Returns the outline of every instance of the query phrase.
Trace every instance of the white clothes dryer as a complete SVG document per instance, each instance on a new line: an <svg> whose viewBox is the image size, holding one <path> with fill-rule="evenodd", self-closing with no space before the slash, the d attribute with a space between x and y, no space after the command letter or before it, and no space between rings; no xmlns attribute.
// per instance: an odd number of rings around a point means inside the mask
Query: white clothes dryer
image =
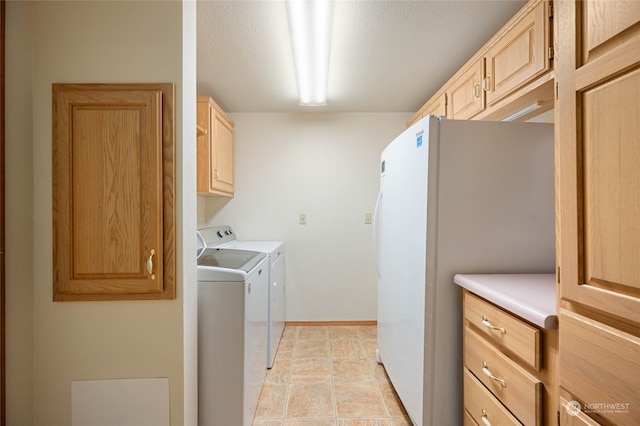
<svg viewBox="0 0 640 426"><path fill-rule="evenodd" d="M255 251L265 253L269 258L269 281L267 315L267 349L266 364L267 368L272 368L278 346L284 331L285 323L285 249L283 241L251 241L237 240L236 234L230 226L217 226L198 229L198 247L218 247L228 249L235 249Z"/></svg>

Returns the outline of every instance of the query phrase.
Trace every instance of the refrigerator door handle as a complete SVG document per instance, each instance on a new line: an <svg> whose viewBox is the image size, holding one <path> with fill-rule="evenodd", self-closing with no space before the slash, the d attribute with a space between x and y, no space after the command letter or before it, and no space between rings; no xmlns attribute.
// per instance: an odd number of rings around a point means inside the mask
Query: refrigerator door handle
<svg viewBox="0 0 640 426"><path fill-rule="evenodd" d="M373 221L372 243L374 259L377 272L379 279L380 277L380 268L378 256L378 250L377 243L378 237L377 233L378 229L378 214L381 201L382 197L382 189L378 195L374 210Z"/></svg>

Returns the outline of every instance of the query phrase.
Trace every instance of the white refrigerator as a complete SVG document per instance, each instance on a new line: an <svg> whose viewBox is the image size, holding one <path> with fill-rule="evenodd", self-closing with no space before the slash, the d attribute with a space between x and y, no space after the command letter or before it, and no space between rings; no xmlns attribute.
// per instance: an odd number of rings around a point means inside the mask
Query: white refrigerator
<svg viewBox="0 0 640 426"><path fill-rule="evenodd" d="M385 148L381 155L380 171L381 185L374 215L374 252L378 269L377 360L383 364L414 425L461 426L463 409L461 289L452 282L455 273L553 273L555 268L554 169L553 125L548 124L448 120L429 115L408 128Z"/></svg>

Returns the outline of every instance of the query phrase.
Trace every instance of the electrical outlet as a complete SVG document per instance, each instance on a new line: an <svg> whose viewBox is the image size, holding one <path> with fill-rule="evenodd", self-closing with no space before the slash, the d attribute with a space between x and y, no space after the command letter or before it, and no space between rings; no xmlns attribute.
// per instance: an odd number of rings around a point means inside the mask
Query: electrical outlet
<svg viewBox="0 0 640 426"><path fill-rule="evenodd" d="M300 214L299 215L299 224L304 225L308 222L307 221L306 214L302 213Z"/></svg>
<svg viewBox="0 0 640 426"><path fill-rule="evenodd" d="M364 224L371 224L372 222L372 217L371 213L365 213L364 218Z"/></svg>

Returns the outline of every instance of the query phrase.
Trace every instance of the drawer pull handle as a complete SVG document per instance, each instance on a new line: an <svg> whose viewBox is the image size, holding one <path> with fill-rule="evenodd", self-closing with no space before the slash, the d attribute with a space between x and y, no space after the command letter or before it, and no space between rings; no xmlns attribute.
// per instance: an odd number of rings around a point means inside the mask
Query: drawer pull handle
<svg viewBox="0 0 640 426"><path fill-rule="evenodd" d="M488 368L488 367L487 363L483 361L482 368L483 373L492 380L501 383L502 387L506 387L506 381L503 379L493 375L491 371Z"/></svg>
<svg viewBox="0 0 640 426"><path fill-rule="evenodd" d="M498 327L493 325L486 316L482 316L482 324L488 328L492 330L496 330L501 332L502 334L506 334L506 329L502 327Z"/></svg>
<svg viewBox="0 0 640 426"><path fill-rule="evenodd" d="M491 423L487 417L487 414L486 410L482 409L482 414L481 419L484 425L487 426L491 426Z"/></svg>

